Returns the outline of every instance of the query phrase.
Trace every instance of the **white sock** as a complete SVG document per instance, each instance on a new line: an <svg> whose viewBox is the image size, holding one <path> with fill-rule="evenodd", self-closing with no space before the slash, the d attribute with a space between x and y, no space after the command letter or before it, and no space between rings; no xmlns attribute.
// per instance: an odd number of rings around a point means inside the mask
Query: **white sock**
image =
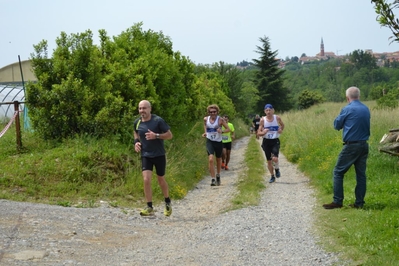
<svg viewBox="0 0 399 266"><path fill-rule="evenodd" d="M274 163L274 167L275 169L279 169L279 163L277 162L278 163Z"/></svg>

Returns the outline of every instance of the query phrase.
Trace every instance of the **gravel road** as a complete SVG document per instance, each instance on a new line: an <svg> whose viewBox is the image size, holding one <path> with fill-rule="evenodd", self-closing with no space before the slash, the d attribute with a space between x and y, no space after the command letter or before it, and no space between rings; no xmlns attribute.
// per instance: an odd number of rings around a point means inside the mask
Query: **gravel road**
<svg viewBox="0 0 399 266"><path fill-rule="evenodd" d="M210 176L205 177L183 200L173 201L173 214L169 217L163 217L163 206L156 206L156 216L151 218L141 218L137 209L124 209L111 207L104 201L99 208L72 208L57 206L0 200L0 265L174 265L337 265L343 265L336 255L326 252L317 245L318 238L312 232L314 200L307 178L281 154L280 161L281 177L273 184L267 183L270 176L265 174L265 183L267 187L262 193L259 206L226 212L231 198L234 194L240 171L244 168L244 155L249 136L233 142L232 156L228 171L221 171L222 186L210 187Z"/></svg>

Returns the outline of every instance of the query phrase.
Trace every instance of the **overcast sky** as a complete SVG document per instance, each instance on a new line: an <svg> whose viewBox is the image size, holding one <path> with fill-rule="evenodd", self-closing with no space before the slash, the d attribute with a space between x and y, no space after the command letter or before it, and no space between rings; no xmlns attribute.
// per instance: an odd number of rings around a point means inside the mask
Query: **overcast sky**
<svg viewBox="0 0 399 266"><path fill-rule="evenodd" d="M299 56L303 53L309 56L315 56L320 50L321 37L324 41L325 52L333 52L340 55L347 54L358 49L362 50L371 49L375 52L388 52L399 51L399 43L392 43L388 38L393 35L388 28L382 28L376 21L376 14L370 0L306 0L300 1L290 0L159 0L17 0L0 0L0 68L18 61L18 54L23 61L29 59L34 45L44 39L49 42L50 53L55 47L55 40L63 30L68 34L84 32L90 28L98 45L98 29L105 29L110 37L118 35L138 22L143 22L143 30L161 31L172 40L174 51L179 51L197 64L209 64L221 61L234 64L245 60L249 61L260 56L255 52L256 46L260 44L259 37L269 37L272 50L277 50L279 58Z"/></svg>

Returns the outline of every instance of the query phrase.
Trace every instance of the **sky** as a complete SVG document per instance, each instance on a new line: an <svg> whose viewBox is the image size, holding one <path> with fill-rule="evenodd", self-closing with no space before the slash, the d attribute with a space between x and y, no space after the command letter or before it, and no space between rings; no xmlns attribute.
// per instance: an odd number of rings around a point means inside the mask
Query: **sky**
<svg viewBox="0 0 399 266"><path fill-rule="evenodd" d="M268 37L272 51L277 51L278 58L284 59L302 55L313 56L320 52L320 43L323 38L325 52L333 52L339 55L349 54L355 50L371 49L375 52L390 52L399 51L399 43L390 41L392 34L389 29L378 24L374 7L370 0L306 0L300 1L290 0L161 0L10 0L0 0L0 68L18 61L18 55L22 61L30 59L34 46L44 39L48 42L50 56L55 46L55 41L62 31L69 35L92 30L96 45L98 42L98 30L104 29L110 37L119 35L137 23L143 22L142 29L162 33L171 39L174 51L178 51L196 64L210 64L221 61L232 64L259 58L256 47L261 45L260 38Z"/></svg>

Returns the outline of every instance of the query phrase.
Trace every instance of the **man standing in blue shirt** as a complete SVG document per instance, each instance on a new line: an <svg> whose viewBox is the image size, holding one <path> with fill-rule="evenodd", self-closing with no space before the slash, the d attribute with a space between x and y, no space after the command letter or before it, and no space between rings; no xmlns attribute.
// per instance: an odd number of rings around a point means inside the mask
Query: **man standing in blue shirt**
<svg viewBox="0 0 399 266"><path fill-rule="evenodd" d="M365 202L364 200L366 192L366 166L369 150L368 140L370 135L370 112L367 106L360 102L360 90L356 87L351 87L346 90L346 98L349 104L344 107L334 121L334 127L337 131L343 129L343 148L339 155L338 159L333 172L334 176L333 181L333 188L334 194L332 203L322 205L326 209L330 209L341 208L343 205L344 195L343 182L344 176L351 166L354 165L356 173L355 201L354 204L350 204L351 207L358 208L362 208Z"/></svg>

